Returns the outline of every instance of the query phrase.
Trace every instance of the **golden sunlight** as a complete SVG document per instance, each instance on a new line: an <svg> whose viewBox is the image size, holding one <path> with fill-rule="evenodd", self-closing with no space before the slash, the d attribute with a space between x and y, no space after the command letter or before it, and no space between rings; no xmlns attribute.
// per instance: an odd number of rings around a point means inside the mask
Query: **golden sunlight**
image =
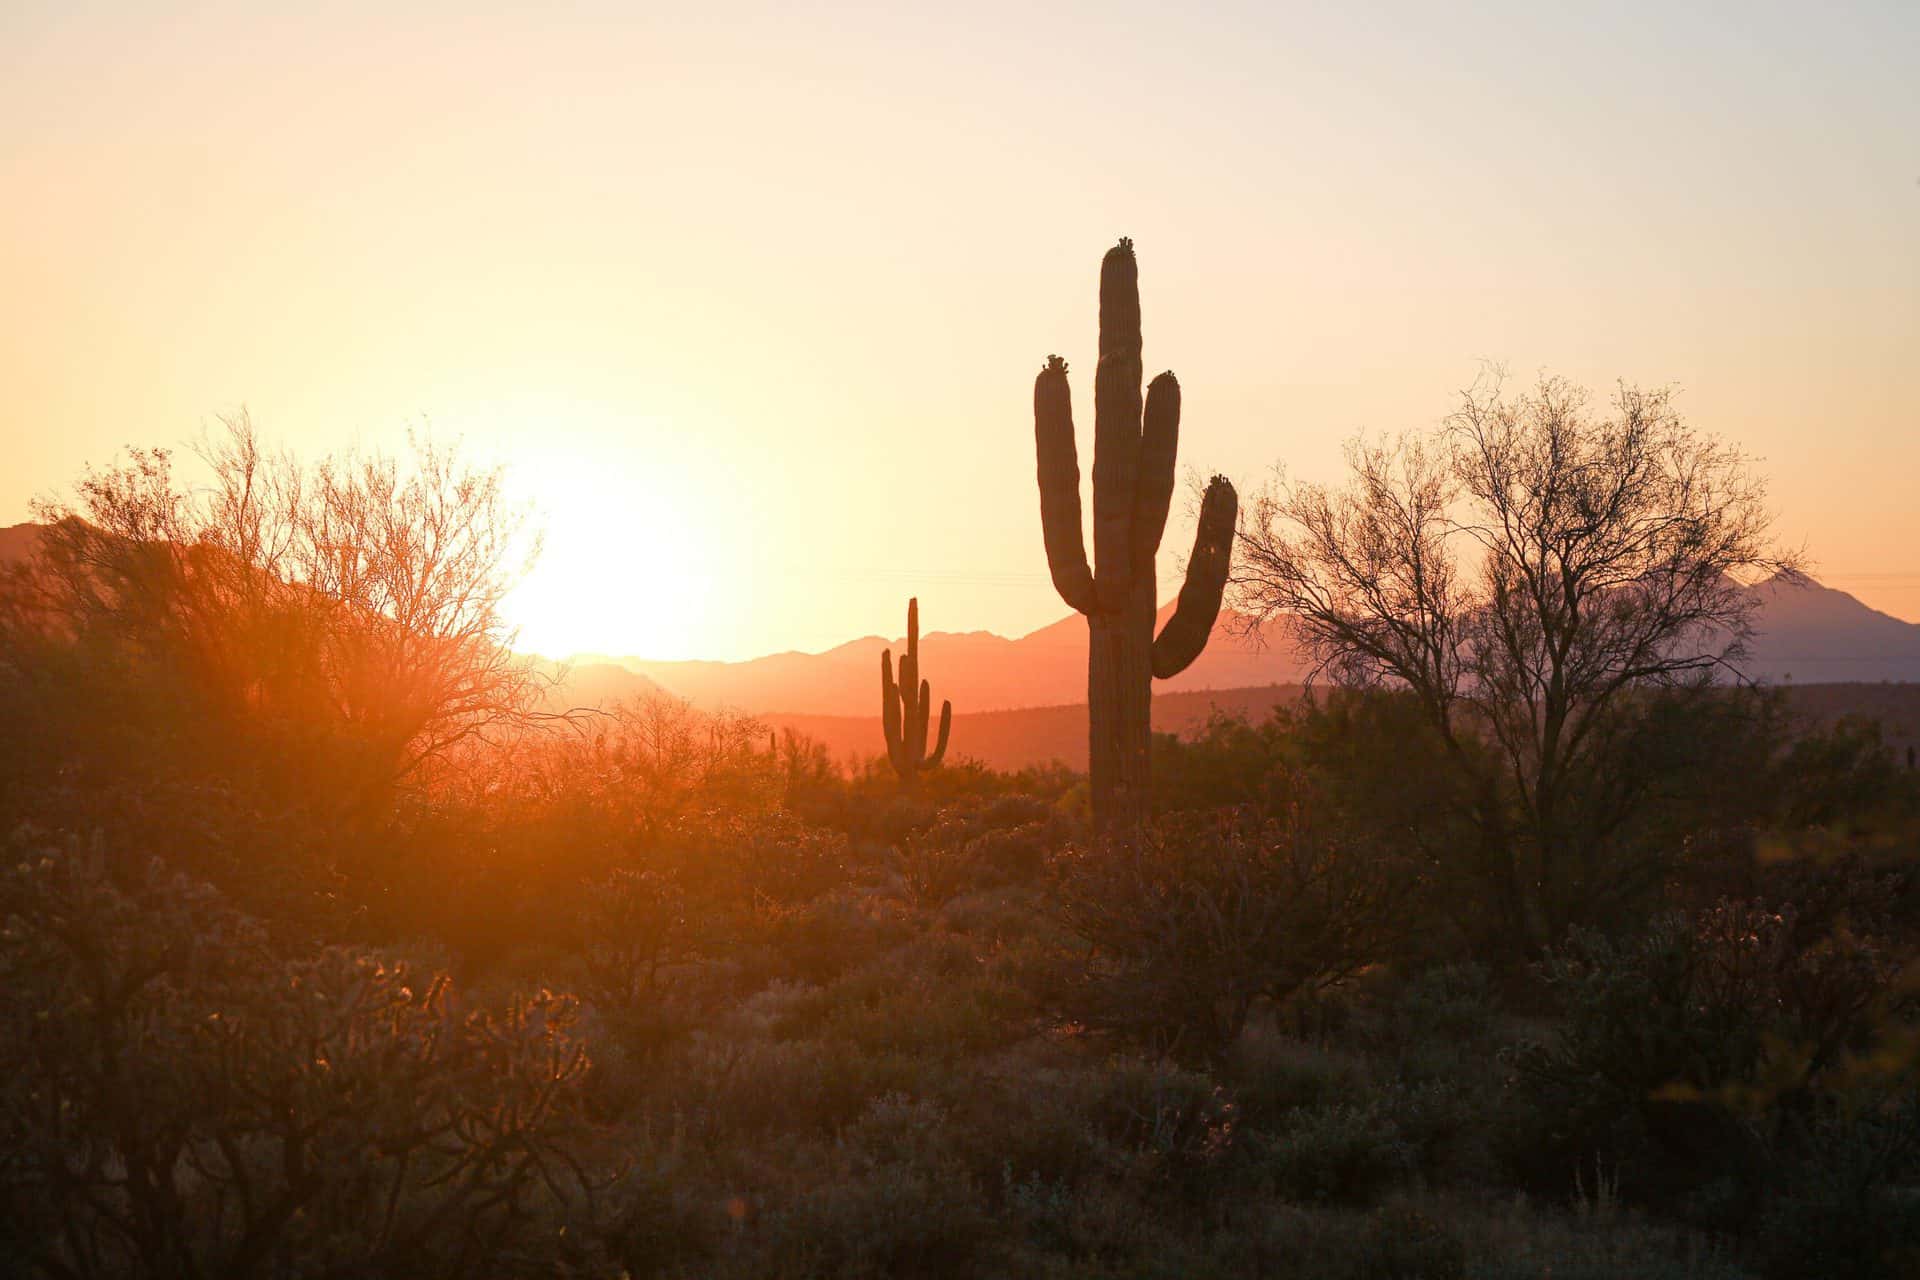
<svg viewBox="0 0 1920 1280"><path fill-rule="evenodd" d="M518 632L516 649L560 658L583 652L663 658L693 657L713 569L711 546L699 514L712 508L705 496L686 488L685 476L624 472L558 477L534 487L537 465L514 466L544 530L544 545L529 574L502 604L505 618Z"/></svg>
<svg viewBox="0 0 1920 1280"><path fill-rule="evenodd" d="M890 1276L1355 1275L1920 1276L1920 212L1920 2L1799 5L1416 3L703 4L0 0L0 1020L0 1279Z"/></svg>

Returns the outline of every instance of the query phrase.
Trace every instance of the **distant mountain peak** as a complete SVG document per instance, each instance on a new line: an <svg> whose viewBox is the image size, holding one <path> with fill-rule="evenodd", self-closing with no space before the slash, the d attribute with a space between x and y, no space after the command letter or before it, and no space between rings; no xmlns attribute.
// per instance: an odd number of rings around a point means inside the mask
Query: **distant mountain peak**
<svg viewBox="0 0 1920 1280"><path fill-rule="evenodd" d="M1769 682L1920 681L1920 627L1872 609L1851 595L1804 577L1776 577L1751 585L1760 605L1757 633L1742 669L1749 677ZM818 654L785 653L739 662L647 662L623 658L620 663L701 706L730 708L761 714L864 717L877 707L878 686L872 658L882 647L897 647L902 640L867 635ZM1071 614L1013 639L985 630L925 633L922 637L922 664L961 715L1077 703L1085 698L1086 627L1080 614ZM1310 665L1287 639L1285 619L1270 620L1257 647L1238 635L1240 618L1223 609L1209 644L1193 665L1172 681L1155 683L1155 694L1297 685ZM1158 610L1162 621L1174 606L1171 600Z"/></svg>

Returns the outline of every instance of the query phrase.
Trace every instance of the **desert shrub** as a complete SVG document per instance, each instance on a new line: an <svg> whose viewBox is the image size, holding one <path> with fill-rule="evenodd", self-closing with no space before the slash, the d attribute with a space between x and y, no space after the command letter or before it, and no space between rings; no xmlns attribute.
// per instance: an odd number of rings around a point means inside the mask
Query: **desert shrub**
<svg viewBox="0 0 1920 1280"><path fill-rule="evenodd" d="M1070 1066L1028 1044L1002 1052L969 1076L950 1101L957 1152L984 1186L1005 1188L1010 1183L1077 1189L1125 1161L1093 1118L1094 1099L1101 1094L1100 1069L1086 1064Z"/></svg>
<svg viewBox="0 0 1920 1280"><path fill-rule="evenodd" d="M1297 1109L1328 1107L1367 1095L1380 1086L1370 1062L1344 1049L1285 1037L1266 1026L1254 1026L1237 1042L1222 1064L1222 1079L1229 1085L1248 1126L1272 1128Z"/></svg>
<svg viewBox="0 0 1920 1280"><path fill-rule="evenodd" d="M994 1247L995 1227L982 1189L957 1162L945 1155L937 1138L943 1115L937 1107L894 1096L878 1097L833 1146L800 1154L790 1162L796 1174L741 1200L741 1225L708 1274L749 1277L958 1277L978 1274Z"/></svg>
<svg viewBox="0 0 1920 1280"><path fill-rule="evenodd" d="M970 937L983 946L1005 948L1019 945L1059 942L1057 926L1044 912L1044 900L1035 889L1024 887L1005 887L962 895L944 904L938 918L947 928Z"/></svg>
<svg viewBox="0 0 1920 1280"><path fill-rule="evenodd" d="M1840 1080L1848 1051L1867 1048L1883 1030L1884 1002L1897 969L1890 956L1852 936L1801 936L1792 909L1777 912L1743 903L1723 903L1705 913L1662 916L1643 933L1617 941L1579 932L1541 968L1565 1015L1553 1040L1525 1045L1512 1056L1521 1095L1543 1127L1530 1138L1531 1159L1558 1162L1563 1169L1602 1162L1617 1169L1627 1192L1655 1196L1699 1185L1717 1176L1744 1178L1757 1171L1755 1120L1777 1106L1801 1109L1828 1083Z"/></svg>
<svg viewBox="0 0 1920 1280"><path fill-rule="evenodd" d="M1692 920L1677 914L1661 918L1640 935L1617 941L1578 931L1543 964L1543 977L1559 1000L1565 1017L1552 1040L1521 1045L1512 1056L1520 1099L1539 1127L1520 1133L1514 1155L1525 1173L1565 1189L1575 1169L1616 1169L1630 1192L1646 1195L1675 1188L1641 1186L1641 1172L1671 1166L1686 1184L1698 1183L1750 1144L1740 1125L1701 1096L1752 1074L1765 1047L1759 948L1738 947L1717 956L1701 943ZM1662 1144L1686 1162L1684 1173L1659 1154ZM1714 1168L1697 1167L1704 1157Z"/></svg>
<svg viewBox="0 0 1920 1280"><path fill-rule="evenodd" d="M635 1118L656 1131L673 1131L711 1154L778 1135L838 1133L884 1096L951 1096L943 1066L888 1047L865 1048L849 1039L822 1034L822 1004L818 989L802 983L775 983L731 1009L717 1014L630 1083Z"/></svg>
<svg viewBox="0 0 1920 1280"><path fill-rule="evenodd" d="M32 1263L53 1275L304 1274L466 1274L484 1257L503 1275L552 1264L554 1231L590 1213L594 1180L564 1151L586 1062L570 1001L544 994L496 1009L463 1011L447 979L335 947L288 956L212 891L147 860L114 864L101 851L15 839L0 892L1 1129L9 1155L0 1163L0 1217Z"/></svg>
<svg viewBox="0 0 1920 1280"><path fill-rule="evenodd" d="M1785 1278L1817 1274L1841 1280L1920 1273L1920 1102L1910 1088L1890 1097L1849 1099L1845 1105L1827 1105L1779 1138L1786 1150L1759 1216L1757 1253L1764 1276Z"/></svg>
<svg viewBox="0 0 1920 1280"><path fill-rule="evenodd" d="M1229 1154L1238 1128L1237 1110L1230 1096L1207 1075L1146 1058L1126 1057L1110 1062L1102 1073L1088 1107L1089 1120L1113 1147L1129 1156L1134 1172L1151 1178L1186 1179L1197 1170L1217 1164Z"/></svg>
<svg viewBox="0 0 1920 1280"><path fill-rule="evenodd" d="M1014 794L957 805L941 810L930 825L907 834L893 851L890 862L915 905L937 908L961 894L1034 880L1042 869L1048 856L1068 841L1075 827L1056 806L1038 797Z"/></svg>
<svg viewBox="0 0 1920 1280"><path fill-rule="evenodd" d="M1272 1130L1249 1130L1246 1139L1257 1181L1288 1201L1368 1205L1415 1169L1417 1155L1406 1143L1388 1108L1374 1097L1294 1110L1281 1119Z"/></svg>
<svg viewBox="0 0 1920 1280"><path fill-rule="evenodd" d="M1399 1054L1431 1041L1472 1042L1485 1040L1494 1030L1500 1004L1488 969L1468 961L1424 968L1384 987L1366 1013L1361 1030L1365 1043Z"/></svg>
<svg viewBox="0 0 1920 1280"><path fill-rule="evenodd" d="M1189 1256L1170 1255L1161 1266L1142 1266L1131 1275L1230 1277L1252 1275L1289 1280L1460 1280L1468 1273L1466 1246L1449 1224L1413 1205L1395 1202L1370 1211L1268 1203L1239 1216L1233 1231L1217 1233L1189 1247Z"/></svg>
<svg viewBox="0 0 1920 1280"><path fill-rule="evenodd" d="M603 1234L606 1254L618 1264L619 1273L635 1279L699 1274L708 1269L724 1241L727 1224L726 1208L686 1175L687 1171L671 1160L636 1163L603 1193Z"/></svg>
<svg viewBox="0 0 1920 1280"><path fill-rule="evenodd" d="M743 923L743 940L752 952L752 960L767 978L826 985L870 958L904 942L913 932L913 923L896 903L872 892L849 888L825 893L805 903L790 905L769 901L757 902Z"/></svg>
<svg viewBox="0 0 1920 1280"><path fill-rule="evenodd" d="M991 1225L977 1190L939 1174L889 1164L858 1176L824 1182L792 1201L766 1213L755 1225L747 1265L720 1272L761 1277L892 1277L906 1275L934 1278L972 1275L991 1237Z"/></svg>
<svg viewBox="0 0 1920 1280"><path fill-rule="evenodd" d="M1410 942L1436 955L1508 956L1512 951L1511 906L1497 888L1505 860L1507 833L1487 820L1488 796L1448 761L1449 748L1429 723L1415 697L1403 691L1335 688L1311 693L1291 706L1276 708L1273 716L1295 778L1310 789L1322 818L1370 845L1394 849L1426 870ZM1477 760L1467 774L1482 776L1493 766L1480 743L1468 737L1457 748Z"/></svg>
<svg viewBox="0 0 1920 1280"><path fill-rule="evenodd" d="M1431 1207L1467 1245L1468 1274L1482 1280L1620 1280L1754 1280L1754 1272L1741 1264L1730 1242L1642 1215L1604 1194L1605 1184L1589 1179L1589 1195L1570 1208L1517 1196L1493 1200L1435 1201Z"/></svg>
<svg viewBox="0 0 1920 1280"><path fill-rule="evenodd" d="M1487 970L1472 964L1435 966L1406 976L1389 974L1365 986L1364 998L1357 998L1346 1042L1364 1048L1386 1081L1407 1142L1418 1152L1420 1166L1428 1175L1481 1184L1498 1176L1497 1162L1490 1146L1493 1122L1507 1104L1506 1072L1500 1060L1509 1024Z"/></svg>
<svg viewBox="0 0 1920 1280"><path fill-rule="evenodd" d="M975 836L964 823L949 820L908 836L892 851L889 859L910 903L920 910L934 910L962 894L991 882L984 872L978 843L983 837Z"/></svg>
<svg viewBox="0 0 1920 1280"><path fill-rule="evenodd" d="M1774 770L1778 823L1788 831L1811 827L1851 829L1914 813L1920 790L1885 741L1880 721L1850 714L1829 725L1798 734Z"/></svg>
<svg viewBox="0 0 1920 1280"><path fill-rule="evenodd" d="M1243 814L1168 819L1150 830L1068 851L1057 862L1053 896L1060 920L1090 948L1085 965L1061 993L1064 1011L1090 1026L1114 1029L1197 1060L1217 1058L1239 1035L1256 1000L1276 1000L1326 986L1379 959L1398 936L1404 918L1399 910L1414 882L1409 868L1377 851L1316 828L1297 808L1282 820L1259 820Z"/></svg>
<svg viewBox="0 0 1920 1280"><path fill-rule="evenodd" d="M944 970L899 953L843 976L796 1002L776 1031L791 1037L814 1036L849 1043L868 1053L902 1053L949 1060L991 1049L1027 1033L1020 1016L1026 1009L1023 995L985 976L973 955L963 952Z"/></svg>
<svg viewBox="0 0 1920 1280"><path fill-rule="evenodd" d="M731 917L716 904L693 901L672 871L622 869L587 890L578 917L578 991L596 1017L604 1039L624 1053L631 1067L648 1061L707 1020L729 993L735 968L718 959L728 954L734 942Z"/></svg>
<svg viewBox="0 0 1920 1280"><path fill-rule="evenodd" d="M578 919L586 954L583 994L602 1007L626 1009L658 995L680 968L704 953L697 923L689 919L685 890L670 875L648 870L621 870L590 888Z"/></svg>
<svg viewBox="0 0 1920 1280"><path fill-rule="evenodd" d="M1230 1171L1239 1118L1231 1096L1209 1077L1162 1060L1132 1056L1067 1065L1055 1061L1044 1065L1016 1052L1000 1068L969 1076L951 1099L955 1152L978 1179L1005 1194L1017 1186L1030 1197L1047 1195L1078 1200L1099 1186L1127 1186L1147 1195L1204 1193Z"/></svg>
<svg viewBox="0 0 1920 1280"><path fill-rule="evenodd" d="M1456 1232L1441 1220L1410 1205L1390 1204L1377 1210L1369 1218L1375 1250L1372 1272L1383 1280L1462 1280L1468 1274L1466 1247Z"/></svg>
<svg viewBox="0 0 1920 1280"><path fill-rule="evenodd" d="M1165 813L1245 806L1263 814L1282 814L1291 801L1293 786L1284 718L1274 717L1256 727L1243 717L1214 712L1200 732L1184 738L1173 734L1154 735L1152 785L1156 810Z"/></svg>
<svg viewBox="0 0 1920 1280"><path fill-rule="evenodd" d="M701 814L670 833L668 848L690 882L699 884L707 900L754 899L790 906L803 903L859 880L861 871L844 836L804 824L784 813L742 813L718 810Z"/></svg>

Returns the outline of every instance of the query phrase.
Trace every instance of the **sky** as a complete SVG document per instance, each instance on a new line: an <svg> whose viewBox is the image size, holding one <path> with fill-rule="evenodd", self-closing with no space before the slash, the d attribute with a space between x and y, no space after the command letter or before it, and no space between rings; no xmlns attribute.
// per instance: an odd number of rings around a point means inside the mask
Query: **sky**
<svg viewBox="0 0 1920 1280"><path fill-rule="evenodd" d="M1046 577L1034 477L1031 379L1049 352L1070 359L1088 470L1098 259L1120 234L1139 249L1147 366L1181 375L1183 472L1230 474L1247 493L1279 462L1296 478L1334 481L1349 436L1434 425L1487 362L1562 375L1606 393L1618 381L1676 386L1682 414L1758 458L1786 541L1808 548L1816 576L1900 618L1920 613L1920 5L1338 5L484 4L187 5L6 0L0 32L0 525L131 444L179 444L243 406L266 437L303 455L400 447L421 428L507 470L547 533L544 558L508 604L525 650L733 658L899 632L907 596L920 597L923 628L1024 633L1065 614ZM1177 513L1160 558L1163 597L1174 594L1192 520Z"/></svg>

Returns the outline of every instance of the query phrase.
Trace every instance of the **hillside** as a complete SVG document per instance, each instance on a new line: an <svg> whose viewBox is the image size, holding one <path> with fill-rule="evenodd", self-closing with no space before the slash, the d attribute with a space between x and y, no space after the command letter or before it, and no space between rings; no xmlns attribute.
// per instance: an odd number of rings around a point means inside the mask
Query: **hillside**
<svg viewBox="0 0 1920 1280"><path fill-rule="evenodd" d="M743 661L663 661L582 653L569 661L574 677L553 695L556 702L590 707L662 689L708 710L725 708L774 717L867 718L877 699L877 671L882 650L902 648L904 639L868 635L820 653L787 652ZM1750 678L1778 685L1920 683L1920 626L1872 609L1850 594L1807 580L1791 582L1775 579L1755 586L1760 605L1755 638L1741 670ZM1015 639L985 631L923 633L921 662L938 698L952 700L958 717L1025 708L1046 709L1074 705L1085 697L1086 627L1079 615L1072 615ZM1238 695L1246 690L1301 684L1309 666L1293 648L1284 623L1271 624L1257 647L1241 637L1235 616L1223 613L1205 650L1186 672L1155 685L1156 696L1217 691ZM0 565L31 555L40 526L22 524L0 529ZM1162 624L1173 608L1171 602L1159 611ZM551 671L562 664L539 659Z"/></svg>
<svg viewBox="0 0 1920 1280"><path fill-rule="evenodd" d="M972 759L998 769L1010 770L1058 762L1078 771L1086 769L1089 733L1087 706L1078 704L968 713L955 710L950 749L951 760ZM1296 700L1303 690L1297 685L1221 690L1202 690L1156 695L1152 704L1155 730L1190 735L1218 712L1258 722L1265 719L1275 706ZM824 744L836 761L862 761L883 751L880 717L804 715L776 713L762 716L769 725L802 733Z"/></svg>
<svg viewBox="0 0 1920 1280"><path fill-rule="evenodd" d="M997 769L1012 769L1058 762L1080 771L1086 767L1088 719L1084 703L975 713L955 712L950 751L953 759L974 759ZM1794 685L1786 688L1792 708L1812 723L1829 724L1847 715L1880 720L1887 741L1897 754L1920 744L1920 683L1851 683ZM1277 706L1298 700L1303 691L1300 685L1271 686L1158 694L1152 700L1155 731L1191 735L1217 713L1239 716L1258 724ZM776 713L761 717L772 726L794 729L825 744L836 761L863 760L881 753L882 734L878 716L817 716Z"/></svg>
<svg viewBox="0 0 1920 1280"><path fill-rule="evenodd" d="M1742 670L1748 678L1770 683L1920 682L1920 626L1874 610L1847 593L1808 582L1804 585L1772 580L1754 587L1760 601L1757 632ZM582 661L611 662L648 677L699 706L794 716L865 716L877 700L877 670L881 652L904 642L870 635L819 654L786 653L742 662L653 662L631 658L584 657ZM952 700L957 714L1068 705L1085 698L1086 627L1082 618L1073 615L1014 640L986 632L935 632L921 636L922 667L938 697ZM1300 684L1309 667L1290 642L1284 624L1271 625L1257 649L1238 634L1237 618L1223 614L1207 647L1188 670L1155 686L1156 695Z"/></svg>
<svg viewBox="0 0 1920 1280"><path fill-rule="evenodd" d="M26 560L35 553L42 526L34 523L24 523L0 528L0 565Z"/></svg>
<svg viewBox="0 0 1920 1280"><path fill-rule="evenodd" d="M1776 578L1754 587L1761 600L1759 624L1746 670L1750 677L1774 683L1820 684L1891 681L1920 682L1920 626L1870 608L1850 594L1807 580L1787 583Z"/></svg>
<svg viewBox="0 0 1920 1280"><path fill-rule="evenodd" d="M864 715L877 698L879 659L885 649L901 650L905 639L869 635L816 654L789 652L740 662L664 661L582 654L580 662L617 663L708 709L731 707L758 713L828 716ZM1086 630L1077 614L1013 640L987 631L922 633L922 666L939 698L951 700L956 709L976 712L1061 705L1085 698ZM1306 670L1287 645L1276 645L1259 652L1228 632L1224 616L1208 649L1180 677L1156 684L1156 692L1187 692L1301 682ZM1171 614L1171 604L1161 610L1161 621Z"/></svg>

